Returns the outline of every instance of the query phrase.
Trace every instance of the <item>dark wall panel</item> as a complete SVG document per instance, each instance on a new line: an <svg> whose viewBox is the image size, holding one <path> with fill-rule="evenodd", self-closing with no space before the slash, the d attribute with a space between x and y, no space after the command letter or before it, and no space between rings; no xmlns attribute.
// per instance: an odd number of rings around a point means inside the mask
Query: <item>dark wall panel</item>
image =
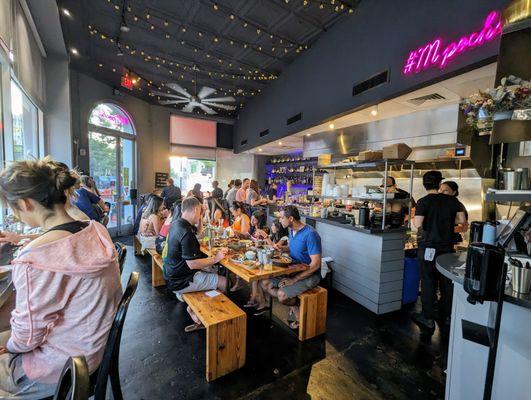
<svg viewBox="0 0 531 400"><path fill-rule="evenodd" d="M229 149L233 149L233 140L234 126L229 124L219 123L218 121L217 126L217 147Z"/></svg>
<svg viewBox="0 0 531 400"><path fill-rule="evenodd" d="M361 2L355 13L343 19L286 69L277 80L266 87L263 92L243 109L235 126L234 139L235 152L243 151L286 136L364 106L374 104L454 75L464 70L494 61L498 53L499 39L464 53L451 62L444 71L433 68L415 75L403 76L402 71L409 52L439 37L446 43L457 40L462 36L481 30L484 20L492 9L502 11L509 0L446 0L442 1L426 0L372 0ZM352 93L354 85L384 70L389 70L389 82L354 97ZM286 125L286 119L300 112L304 114L303 120L294 125ZM267 129L271 132L261 139L259 133Z"/></svg>

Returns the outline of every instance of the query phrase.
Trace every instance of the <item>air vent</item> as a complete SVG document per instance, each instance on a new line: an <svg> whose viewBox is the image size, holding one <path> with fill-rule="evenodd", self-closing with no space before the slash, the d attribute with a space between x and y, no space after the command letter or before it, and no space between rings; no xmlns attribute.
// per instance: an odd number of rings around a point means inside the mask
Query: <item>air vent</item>
<svg viewBox="0 0 531 400"><path fill-rule="evenodd" d="M299 113L287 119L286 124L289 125L298 121L302 119L302 113Z"/></svg>
<svg viewBox="0 0 531 400"><path fill-rule="evenodd" d="M387 70L380 73L364 81L354 85L353 90L353 96L359 95L369 90L389 82L389 71Z"/></svg>
<svg viewBox="0 0 531 400"><path fill-rule="evenodd" d="M246 139L244 141L243 139L240 143L242 147L243 146L247 144L247 139Z"/></svg>
<svg viewBox="0 0 531 400"><path fill-rule="evenodd" d="M422 105L427 102L442 100L446 100L446 97L443 96L437 93L434 93L426 95L410 99L407 100L407 102L416 106L418 106Z"/></svg>
<svg viewBox="0 0 531 400"><path fill-rule="evenodd" d="M259 135L261 137L263 137L269 134L269 129L267 129L265 130L260 132Z"/></svg>

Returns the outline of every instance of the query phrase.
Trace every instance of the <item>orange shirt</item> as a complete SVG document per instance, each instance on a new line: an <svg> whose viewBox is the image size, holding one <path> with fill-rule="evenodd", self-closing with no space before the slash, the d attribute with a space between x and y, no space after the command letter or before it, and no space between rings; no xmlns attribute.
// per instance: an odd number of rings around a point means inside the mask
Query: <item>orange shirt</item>
<svg viewBox="0 0 531 400"><path fill-rule="evenodd" d="M242 232L242 220L244 220L247 227L250 228L250 219L247 214L242 213L242 215L234 221L233 226L232 226L234 230L238 232Z"/></svg>

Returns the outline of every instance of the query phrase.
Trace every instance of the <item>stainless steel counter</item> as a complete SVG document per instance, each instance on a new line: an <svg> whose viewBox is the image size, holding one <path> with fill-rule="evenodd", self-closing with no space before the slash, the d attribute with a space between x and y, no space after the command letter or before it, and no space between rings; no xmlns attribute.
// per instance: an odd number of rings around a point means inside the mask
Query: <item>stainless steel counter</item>
<svg viewBox="0 0 531 400"><path fill-rule="evenodd" d="M445 276L453 281L463 285L465 270L463 266L466 261L467 253L463 251L451 254L446 254L439 256L436 260L437 269ZM514 292L511 285L506 285L504 300L517 305L531 309L531 294L521 294Z"/></svg>

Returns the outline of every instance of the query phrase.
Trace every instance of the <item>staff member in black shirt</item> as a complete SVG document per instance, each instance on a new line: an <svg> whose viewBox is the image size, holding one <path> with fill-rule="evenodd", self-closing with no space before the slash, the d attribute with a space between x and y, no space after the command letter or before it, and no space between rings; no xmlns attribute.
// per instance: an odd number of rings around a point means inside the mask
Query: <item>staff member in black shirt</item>
<svg viewBox="0 0 531 400"><path fill-rule="evenodd" d="M421 271L421 288L422 312L414 314L412 318L419 326L433 331L435 326L434 322L433 307L438 283L441 296L441 315L442 319L449 317L451 312L452 292L452 282L437 271L435 264L435 260L438 255L454 252L454 225L465 223L464 205L455 197L438 193L439 187L443 178L439 171L427 171L423 177L423 185L428 194L417 202L414 220L414 226L419 229L418 248L418 258Z"/></svg>
<svg viewBox="0 0 531 400"><path fill-rule="evenodd" d="M182 216L172 222L167 241L167 253L163 263L163 275L169 289L175 292L179 300L181 294L198 291L217 290L223 291L226 286L226 278L210 271L210 267L219 262L226 256L228 250L222 247L214 257L205 257L200 250L200 245L197 239L195 226L200 225L203 213L203 206L196 197L189 197L182 201L181 210ZM184 328L186 333L205 328L190 308L186 309L195 323Z"/></svg>

